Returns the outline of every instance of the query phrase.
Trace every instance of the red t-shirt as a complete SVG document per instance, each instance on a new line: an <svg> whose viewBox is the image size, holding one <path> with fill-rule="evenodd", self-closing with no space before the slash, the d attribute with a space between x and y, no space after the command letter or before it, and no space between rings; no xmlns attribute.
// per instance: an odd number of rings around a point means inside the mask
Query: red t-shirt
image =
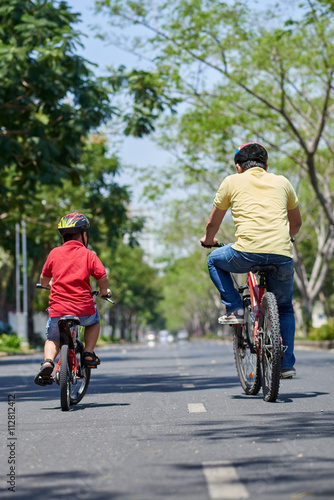
<svg viewBox="0 0 334 500"><path fill-rule="evenodd" d="M93 276L97 281L106 275L106 271L100 259L91 251L86 248L81 242L75 240L71 240L56 248L51 251L43 268L42 275L47 278L53 278L49 300L49 317L55 317L67 314L81 316L95 315L94 301L91 294L90 276Z"/></svg>

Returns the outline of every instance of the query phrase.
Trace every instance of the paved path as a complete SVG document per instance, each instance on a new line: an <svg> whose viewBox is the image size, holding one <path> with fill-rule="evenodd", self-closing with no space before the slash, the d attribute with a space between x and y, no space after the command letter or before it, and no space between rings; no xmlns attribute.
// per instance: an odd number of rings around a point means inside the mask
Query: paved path
<svg viewBox="0 0 334 500"><path fill-rule="evenodd" d="M282 381L279 398L276 403L265 403L260 395L251 397L244 395L236 376L231 345L214 342L186 342L171 345L112 347L98 351L103 363L92 374L91 384L83 401L69 412L61 412L59 401L59 390L56 386L41 388L32 383L41 361L39 355L0 359L1 402L0 406L1 428L0 490L2 498L24 499L29 498L37 499L194 500L235 500L244 499L265 500L334 499L334 429L333 384L334 352L297 351L297 377L293 380ZM15 491L7 491L11 484L6 482L11 472ZM15 408L15 428L13 433L13 408ZM8 403L15 394L15 406Z"/></svg>

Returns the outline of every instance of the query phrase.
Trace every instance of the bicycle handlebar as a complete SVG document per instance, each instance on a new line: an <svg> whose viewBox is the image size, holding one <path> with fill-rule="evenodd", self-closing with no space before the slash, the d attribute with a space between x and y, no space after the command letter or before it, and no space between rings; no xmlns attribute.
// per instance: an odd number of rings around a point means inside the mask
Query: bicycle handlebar
<svg viewBox="0 0 334 500"><path fill-rule="evenodd" d="M113 304L116 303L110 299L111 295L109 292L107 295L104 295L100 297L107 301ZM50 288L45 287L40 284L41 283L36 283L36 288L41 289L45 289L50 291ZM93 291L92 292L92 296L97 296L99 295L99 291L95 290Z"/></svg>
<svg viewBox="0 0 334 500"><path fill-rule="evenodd" d="M205 247L203 248L208 248L219 247L219 248L225 245L224 243L218 242L213 245L204 245L201 241L201 246Z"/></svg>
<svg viewBox="0 0 334 500"><path fill-rule="evenodd" d="M212 248L217 247L219 248L225 246L225 244L220 242L218 242L213 245L204 245L201 241L201 246L205 248ZM293 243L295 242L295 238L293 236L291 239L292 244Z"/></svg>
<svg viewBox="0 0 334 500"><path fill-rule="evenodd" d="M113 302L110 297L111 297L111 293L106 294L108 295L103 295L100 297L107 301L113 304L114 304L114 300ZM96 291L92 291L92 296L97 296L99 295L99 291L95 290Z"/></svg>

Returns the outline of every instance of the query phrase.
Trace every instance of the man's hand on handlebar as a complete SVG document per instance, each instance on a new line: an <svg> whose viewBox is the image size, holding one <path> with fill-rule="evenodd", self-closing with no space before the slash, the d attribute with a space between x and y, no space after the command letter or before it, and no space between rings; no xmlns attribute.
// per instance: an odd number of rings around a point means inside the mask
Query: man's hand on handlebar
<svg viewBox="0 0 334 500"><path fill-rule="evenodd" d="M207 239L207 237L205 236L200 239L200 241L202 246L208 248L210 248L214 246L218 243L218 240L215 238L214 238L211 240Z"/></svg>

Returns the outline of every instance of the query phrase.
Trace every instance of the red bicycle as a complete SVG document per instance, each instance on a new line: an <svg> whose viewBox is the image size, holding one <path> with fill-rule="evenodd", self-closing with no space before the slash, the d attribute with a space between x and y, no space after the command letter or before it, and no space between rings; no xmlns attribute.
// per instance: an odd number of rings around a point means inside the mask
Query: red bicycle
<svg viewBox="0 0 334 500"><path fill-rule="evenodd" d="M80 321L79 317L72 315L65 315L58 320L58 325L60 337L60 351L59 359L52 378L50 378L50 385L54 380L60 387L60 401L62 411L68 411L71 405L75 405L80 402L86 393L90 381L91 369L89 362L84 363L83 357L84 351L84 345L79 339L79 335ZM114 303L108 294L104 299L111 303ZM39 282L35 288L44 288ZM92 291L93 296L98 295L99 291Z"/></svg>
<svg viewBox="0 0 334 500"><path fill-rule="evenodd" d="M240 383L246 394L256 395L262 386L264 400L270 402L276 401L279 392L281 363L284 356L284 348L281 337L279 315L276 298L273 293L266 290L266 275L277 271L274 265L264 266L253 266L247 277L246 285L238 286L244 309L244 324L235 327L233 343L235 362ZM258 284L255 274L259 276Z"/></svg>
<svg viewBox="0 0 334 500"><path fill-rule="evenodd" d="M278 395L280 382L281 363L284 356L284 347L281 339L279 314L275 294L267 291L266 278L267 274L278 271L274 265L263 266L258 265L252 267L247 276L246 284L240 286L232 273L232 275L242 300L244 312L244 324L234 326L233 345L236 368L241 385L247 395L256 395L262 386L264 400L270 402L276 401ZM222 247L223 243L216 243L214 247ZM259 277L259 284L256 278L256 273Z"/></svg>

